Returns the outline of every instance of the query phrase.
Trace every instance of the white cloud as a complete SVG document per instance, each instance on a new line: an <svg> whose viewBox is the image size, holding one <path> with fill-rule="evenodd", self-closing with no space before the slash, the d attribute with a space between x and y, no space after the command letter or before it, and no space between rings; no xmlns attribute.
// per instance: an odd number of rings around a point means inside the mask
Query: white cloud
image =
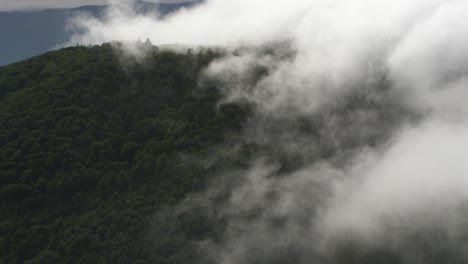
<svg viewBox="0 0 468 264"><path fill-rule="evenodd" d="M455 124L432 122L415 128L409 129L397 136L389 149L382 154L372 155L370 159L360 160L359 167L352 172L353 176L350 181L340 183L340 190L331 205L324 220L325 229L331 233L339 233L345 229L367 233L385 230L385 226L391 224L399 224L416 219L419 225L424 225L431 221L437 221L441 222L450 221L450 212L455 213L468 199L468 165L465 161L465 151L468 147L468 124Z"/></svg>
<svg viewBox="0 0 468 264"><path fill-rule="evenodd" d="M459 0L212 0L191 10L184 10L163 20L153 15L140 16L114 8L103 21L78 18L74 23L86 33L74 37L73 42L94 43L115 40L133 41L148 37L156 44L174 43L234 46L248 45L257 46L287 40L295 54L284 59L254 49L216 61L206 71L207 76L218 80L228 100L244 99L258 104L258 115L248 125L246 141L266 145L277 152L286 155L293 153L307 162L300 170L278 176L275 169L281 165L256 163L245 174L245 184L236 188L226 209L231 219L224 243L218 245L220 263L247 263L250 248L260 247L262 254L275 255L281 247L305 248L304 255L316 250L321 238L349 230L365 236L382 233L392 236L387 227L395 224L402 230L414 230L418 225L433 224L444 230L453 229L452 220L443 220L448 215L463 219L457 212L468 200L468 168L464 158L468 143L468 111L466 100L468 96L468 32L465 21L468 14L468 4ZM313 136L299 132L294 121L305 116L320 123ZM269 72L253 84L251 75L255 67L264 67ZM405 235L396 232L396 242L403 252ZM334 148L335 154L325 158L319 155L327 147ZM278 218L285 221L281 229L268 223ZM256 217L249 218L249 210L261 210ZM373 134L385 143L373 143ZM349 101L353 93L359 95Z"/></svg>

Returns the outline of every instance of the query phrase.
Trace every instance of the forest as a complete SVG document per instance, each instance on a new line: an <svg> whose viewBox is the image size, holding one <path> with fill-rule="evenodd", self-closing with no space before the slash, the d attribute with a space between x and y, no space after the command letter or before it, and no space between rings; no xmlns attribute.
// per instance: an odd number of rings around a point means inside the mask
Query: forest
<svg viewBox="0 0 468 264"><path fill-rule="evenodd" d="M424 222L420 216L388 214L400 198L387 190L397 189L391 179L378 183L376 191L357 188L353 195L374 195L384 201L378 206L368 206L367 199L343 202L335 196L349 186L353 191L376 161L385 156L398 131L420 124L425 116L405 102L394 90L386 73L342 92L318 108L308 109L317 95L288 90L288 78L281 82L280 90L266 80L274 78L277 64L290 61L296 55L285 42L252 48L242 48L232 51L210 48L168 50L148 43L137 42L145 55L127 53L122 43L70 47L54 51L0 68L0 263L81 263L214 264L239 263L243 264L318 263L331 264L466 263L465 247L468 235L467 222L459 221L455 229L445 222L448 210ZM389 176L410 175L394 169L411 148L404 148L383 165ZM382 209L383 215L376 228L371 221L353 221ZM456 208L462 217L465 204ZM414 155L406 163L411 169ZM242 67L235 68L243 58ZM410 196L417 191L409 188Z"/></svg>
<svg viewBox="0 0 468 264"><path fill-rule="evenodd" d="M185 234L198 235L204 233L204 222L197 223L197 218L188 217L183 221L193 221L178 235L162 238L149 237L152 219L166 207L178 202L189 193L202 189L217 170L228 163L242 162L240 157L224 158L226 164L212 162L203 159L215 146L224 142L226 133L236 134L249 113L249 109L233 104L218 105L219 91L212 86L200 87L199 75L205 66L222 54L209 49L179 53L152 48L143 64L129 55L125 60L108 43L90 47L71 47L51 52L0 68L0 216L0 263L175 263L185 258L176 256L189 239Z"/></svg>

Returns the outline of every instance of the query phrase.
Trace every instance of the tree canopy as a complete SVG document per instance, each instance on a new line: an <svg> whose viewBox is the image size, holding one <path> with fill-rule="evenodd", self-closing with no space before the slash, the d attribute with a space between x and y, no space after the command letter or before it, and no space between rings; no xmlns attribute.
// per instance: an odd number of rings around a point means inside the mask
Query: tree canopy
<svg viewBox="0 0 468 264"><path fill-rule="evenodd" d="M142 64L130 56L123 61L109 43L98 46L65 48L0 68L0 263L174 263L174 256L182 243L175 237L158 240L158 247L149 246L145 234L148 230L148 221L164 207L180 200L188 193L201 189L219 165L183 157L201 157L213 147L223 141L225 133L238 131L241 123L249 113L247 109L234 105L216 106L221 94L213 87L199 87L199 76L203 68L220 54L210 50L191 51L184 54L154 49Z"/></svg>

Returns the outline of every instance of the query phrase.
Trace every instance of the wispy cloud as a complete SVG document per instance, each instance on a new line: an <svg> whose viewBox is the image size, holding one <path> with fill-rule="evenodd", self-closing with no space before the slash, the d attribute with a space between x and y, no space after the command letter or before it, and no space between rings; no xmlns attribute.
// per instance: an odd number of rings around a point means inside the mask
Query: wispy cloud
<svg viewBox="0 0 468 264"><path fill-rule="evenodd" d="M229 187L229 198L219 207L215 216L227 223L221 240L213 241L207 247L218 263L276 263L290 259L297 263L341 263L338 252L346 240L363 252L383 249L402 263L424 263L431 250L438 250L454 259L468 261L462 253L468 225L464 222L468 188L468 168L464 160L468 141L468 113L466 105L468 78L468 30L464 22L468 14L468 2L455 0L353 0L349 1L333 0L211 0L162 19L157 14L139 15L120 7L114 7L103 21L78 18L72 23L84 33L75 36L72 42L93 43L115 40L131 41L148 37L155 44L179 43L223 46L233 50L239 47L250 47L215 62L207 68L204 77L215 80L225 95L225 101L247 101L257 106L255 116L246 124L244 140L270 150L249 168L230 172L243 180ZM187 200L184 209L201 199L206 203L216 190L215 186L195 199ZM254 74L259 68L264 72L260 75Z"/></svg>

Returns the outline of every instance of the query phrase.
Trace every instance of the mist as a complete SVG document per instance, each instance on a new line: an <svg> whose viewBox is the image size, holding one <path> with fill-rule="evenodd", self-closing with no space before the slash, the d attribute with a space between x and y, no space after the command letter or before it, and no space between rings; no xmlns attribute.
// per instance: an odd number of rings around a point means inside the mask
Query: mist
<svg viewBox="0 0 468 264"><path fill-rule="evenodd" d="M215 46L227 50L227 55L211 64L205 71L200 83L214 82L225 98L219 103L246 103L254 106L255 112L244 126L239 144L255 144L262 149L247 168L229 168L205 192L193 194L170 212L175 215L199 206L211 218L224 224L218 238L195 241L209 261L216 263L351 263L467 263L468 257L463 252L467 245L468 166L465 160L468 143L468 86L468 29L464 22L468 16L468 2L452 0L375 1L365 0L276 0L209 0L162 18L157 13L137 15L129 5L114 5L104 20L78 17L70 21L72 27L79 30L70 43L93 44L116 40L126 42L149 38L154 45L175 44ZM220 204L211 202L221 194L228 197Z"/></svg>

